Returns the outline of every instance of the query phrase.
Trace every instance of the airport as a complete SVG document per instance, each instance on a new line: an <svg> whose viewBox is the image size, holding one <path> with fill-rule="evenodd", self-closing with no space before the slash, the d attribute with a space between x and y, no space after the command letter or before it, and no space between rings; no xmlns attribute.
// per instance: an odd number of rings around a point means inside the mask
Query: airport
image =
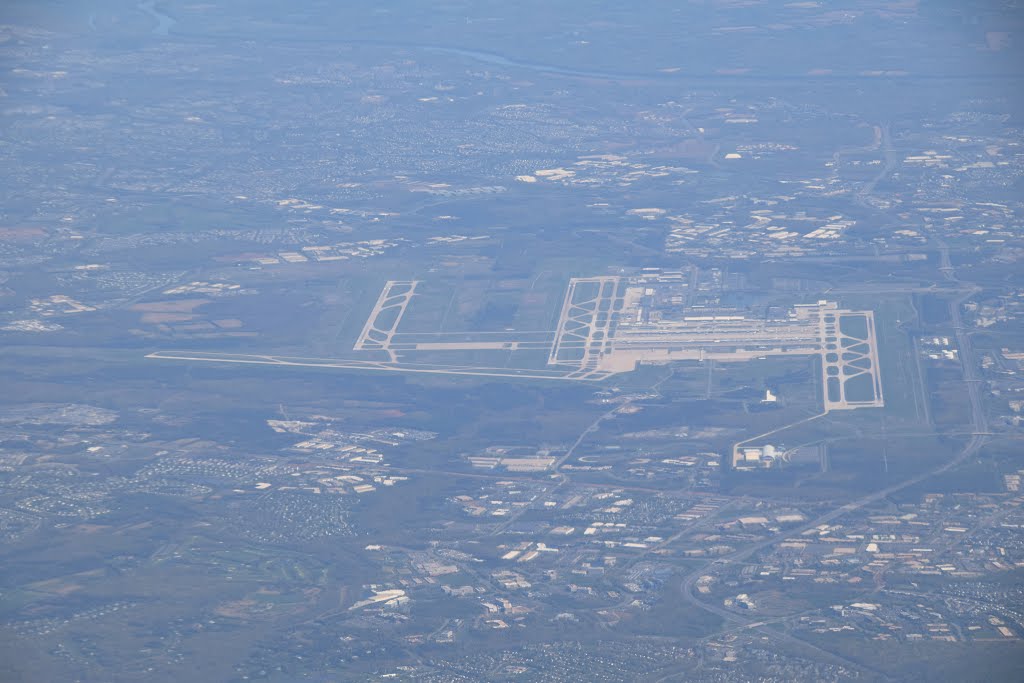
<svg viewBox="0 0 1024 683"><path fill-rule="evenodd" d="M635 370L640 364L666 364L681 361L743 362L777 356L819 356L823 413L884 405L873 311L841 309L836 302L824 300L781 306L739 308L703 303L683 274L648 269L632 276L607 275L569 279L554 331L514 331L402 332L403 318L413 305L422 281L386 281L353 346L354 358L318 358L183 351L156 351L148 358L201 361L574 381L598 381ZM546 353L546 363L516 364L509 360L521 352ZM738 444L733 455L734 464L749 463L753 452L745 457ZM494 356L494 366L483 365L479 359Z"/></svg>

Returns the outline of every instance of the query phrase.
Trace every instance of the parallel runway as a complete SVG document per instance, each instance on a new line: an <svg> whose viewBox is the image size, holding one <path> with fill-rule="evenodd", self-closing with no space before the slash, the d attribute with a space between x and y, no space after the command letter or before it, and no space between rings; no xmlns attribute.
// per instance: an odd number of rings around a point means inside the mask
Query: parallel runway
<svg viewBox="0 0 1024 683"><path fill-rule="evenodd" d="M821 356L824 411L883 406L883 399L873 312L841 310L835 302L794 305L785 316L767 317L754 315L749 311L711 311L696 307L666 318L664 311L651 306L653 288L629 277L600 276L569 279L555 330L505 331L401 332L401 321L417 294L418 280L389 280L385 284L353 346L354 358L309 358L262 354L239 354L186 351L158 351L146 357L157 359L256 364L579 381L596 381L635 370L639 364L661 364L685 360L739 362L772 356L817 355ZM534 367L521 360L523 352L546 353L546 367ZM474 362L457 362L471 353ZM450 355L456 362L438 362Z"/></svg>

